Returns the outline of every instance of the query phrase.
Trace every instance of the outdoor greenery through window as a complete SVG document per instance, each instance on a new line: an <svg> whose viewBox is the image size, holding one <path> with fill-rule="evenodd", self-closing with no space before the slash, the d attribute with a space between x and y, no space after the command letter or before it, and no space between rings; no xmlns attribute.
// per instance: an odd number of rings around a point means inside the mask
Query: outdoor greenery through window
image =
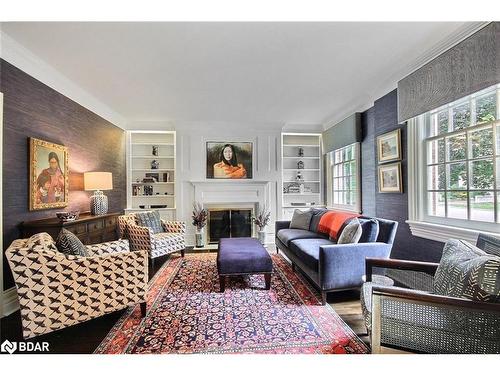
<svg viewBox="0 0 500 375"><path fill-rule="evenodd" d="M332 200L333 206L343 209L355 211L359 211L359 205L360 201L359 192L359 170L358 166L359 160L359 143L355 143L332 152L330 156L332 183Z"/></svg>
<svg viewBox="0 0 500 375"><path fill-rule="evenodd" d="M428 113L426 117L426 133L424 142L427 172L426 176L427 194L427 215L458 220L470 220L482 222L500 222L500 133L499 110L500 84L487 89Z"/></svg>

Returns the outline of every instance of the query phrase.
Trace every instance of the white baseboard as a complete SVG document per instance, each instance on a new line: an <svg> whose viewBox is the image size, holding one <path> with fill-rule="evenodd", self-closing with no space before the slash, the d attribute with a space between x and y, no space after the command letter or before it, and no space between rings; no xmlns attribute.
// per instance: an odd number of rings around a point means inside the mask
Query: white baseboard
<svg viewBox="0 0 500 375"><path fill-rule="evenodd" d="M15 287L13 287L8 289L3 292L3 317L7 316L11 314L19 309L19 304L18 299L17 292Z"/></svg>

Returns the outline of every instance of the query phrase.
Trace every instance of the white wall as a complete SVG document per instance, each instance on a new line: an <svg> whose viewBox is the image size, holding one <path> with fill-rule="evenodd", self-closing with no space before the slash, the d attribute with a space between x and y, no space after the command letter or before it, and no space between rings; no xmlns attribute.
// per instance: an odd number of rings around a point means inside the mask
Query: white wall
<svg viewBox="0 0 500 375"><path fill-rule="evenodd" d="M176 150L177 155L176 168L176 219L187 221L187 242L192 245L194 241L194 228L191 224L191 215L194 198L194 188L190 181L206 181L206 141L235 142L245 141L254 143L253 180L271 182L271 223L266 230L268 238L274 238L274 221L280 218L277 213L281 212L279 189L281 189L281 133L283 126L279 124L245 124L211 123L181 123L138 122L129 124L128 128L136 130L176 130L177 143ZM240 181L234 181L235 185Z"/></svg>

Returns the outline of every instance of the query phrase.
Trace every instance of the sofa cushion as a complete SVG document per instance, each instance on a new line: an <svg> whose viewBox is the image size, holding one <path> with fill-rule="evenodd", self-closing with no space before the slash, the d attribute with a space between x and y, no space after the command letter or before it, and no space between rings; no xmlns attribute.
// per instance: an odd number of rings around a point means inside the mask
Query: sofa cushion
<svg viewBox="0 0 500 375"><path fill-rule="evenodd" d="M67 255L80 256L85 257L89 256L86 246L82 243L78 237L66 229L62 228L56 240L56 244L58 251Z"/></svg>
<svg viewBox="0 0 500 375"><path fill-rule="evenodd" d="M348 244L357 243L361 237L362 233L362 229L361 224L357 218L353 218L345 227L342 231L337 242L339 244Z"/></svg>
<svg viewBox="0 0 500 375"><path fill-rule="evenodd" d="M370 219L360 218L359 221L361 223L362 231L361 238L359 239L359 243L361 243L376 242L379 232L379 226L378 221L374 219Z"/></svg>
<svg viewBox="0 0 500 375"><path fill-rule="evenodd" d="M445 244L441 260L434 277L434 293L454 297L465 298L478 301L487 302L500 303L500 257L490 255L473 245L461 240L451 239Z"/></svg>
<svg viewBox="0 0 500 375"><path fill-rule="evenodd" d="M292 241L290 245L290 249L292 253L302 261L309 267L314 270L318 270L319 256L319 252L320 246L329 245L335 244L336 243L328 239L322 238L314 238L310 239L300 239Z"/></svg>
<svg viewBox="0 0 500 375"><path fill-rule="evenodd" d="M310 210L303 211L298 209L295 209L293 215L290 225L291 230L292 229L298 229L309 230L311 219L313 215L312 211Z"/></svg>
<svg viewBox="0 0 500 375"><path fill-rule="evenodd" d="M311 218L309 230L313 232L318 232L318 228L321 217L327 212L327 208L313 208L311 209L312 213L312 218Z"/></svg>
<svg viewBox="0 0 500 375"><path fill-rule="evenodd" d="M289 247L291 241L298 239L320 238L324 238L320 234L312 232L307 230L297 229L280 229L277 234L278 239L286 246Z"/></svg>
<svg viewBox="0 0 500 375"><path fill-rule="evenodd" d="M150 228L154 233L160 233L164 231L162 225L159 211L155 210L154 211L150 211L134 213L137 221L137 225Z"/></svg>

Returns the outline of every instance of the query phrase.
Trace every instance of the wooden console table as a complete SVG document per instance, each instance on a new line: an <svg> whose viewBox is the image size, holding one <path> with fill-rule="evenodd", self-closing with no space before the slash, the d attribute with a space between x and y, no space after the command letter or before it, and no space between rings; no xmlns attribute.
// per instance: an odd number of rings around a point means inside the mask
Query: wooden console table
<svg viewBox="0 0 500 375"><path fill-rule="evenodd" d="M21 234L24 239L36 233L45 232L49 233L55 240L63 227L73 233L86 245L99 243L118 239L117 226L117 218L122 213L111 213L97 216L91 215L89 212L81 213L78 220L62 222L56 217L20 223Z"/></svg>

